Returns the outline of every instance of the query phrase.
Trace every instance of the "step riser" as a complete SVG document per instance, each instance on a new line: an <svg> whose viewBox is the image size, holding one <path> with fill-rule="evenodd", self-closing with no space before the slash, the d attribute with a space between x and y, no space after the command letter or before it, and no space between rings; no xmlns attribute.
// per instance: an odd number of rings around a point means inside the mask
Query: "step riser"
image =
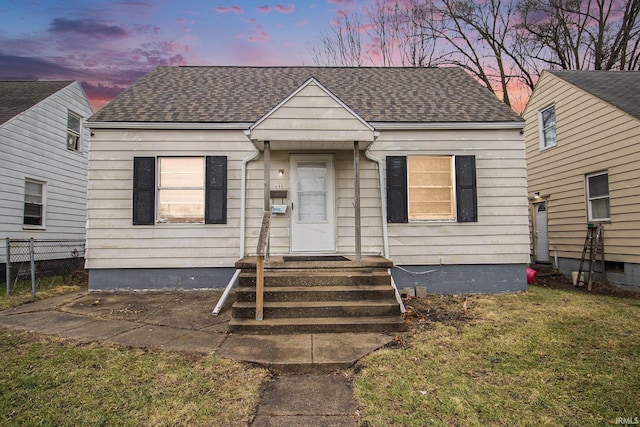
<svg viewBox="0 0 640 427"><path fill-rule="evenodd" d="M347 306L341 307L263 307L263 317L271 319L292 318L325 317L353 317L376 316L396 316L400 315L399 307L391 304L389 305L364 306L352 307ZM231 314L235 318L255 319L255 307L234 307Z"/></svg>
<svg viewBox="0 0 640 427"><path fill-rule="evenodd" d="M381 290L325 291L316 292L310 291L289 291L285 290L279 291L273 291L265 290L263 296L264 302L299 302L322 301L353 301L395 299L395 292L390 286L389 289ZM236 292L236 300L242 302L256 302L256 293L255 289L238 289Z"/></svg>
<svg viewBox="0 0 640 427"><path fill-rule="evenodd" d="M264 286L277 287L293 287L336 286L344 286L381 285L391 285L390 275L374 275L368 276L364 275L350 276L332 275L314 276L280 276L264 276ZM239 288L246 287L256 287L256 276L240 276L238 284Z"/></svg>
<svg viewBox="0 0 640 427"><path fill-rule="evenodd" d="M304 333L359 333L382 332L400 332L406 330L406 326L393 322L386 323L349 325L298 325L294 324L286 325L279 325L275 326L266 324L264 326L248 325L232 325L230 322L228 330L231 333L256 334L281 334Z"/></svg>

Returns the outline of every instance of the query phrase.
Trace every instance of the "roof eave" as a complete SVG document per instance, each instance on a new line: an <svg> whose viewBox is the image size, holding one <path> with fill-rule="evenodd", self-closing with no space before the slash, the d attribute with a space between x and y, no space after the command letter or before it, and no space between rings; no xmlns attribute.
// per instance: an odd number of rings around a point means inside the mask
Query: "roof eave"
<svg viewBox="0 0 640 427"><path fill-rule="evenodd" d="M373 127L377 130L479 130L516 129L521 130L526 125L524 121L502 121L500 122L370 122Z"/></svg>
<svg viewBox="0 0 640 427"><path fill-rule="evenodd" d="M129 129L152 130L166 130L170 129L189 130L247 130L255 123L249 122L211 123L203 122L104 122L85 122L85 127L92 129ZM507 121L503 122L368 122L376 131L385 130L484 130L495 129L523 129L525 125L525 121Z"/></svg>
<svg viewBox="0 0 640 427"><path fill-rule="evenodd" d="M203 122L111 122L97 121L95 122L85 122L85 127L92 129L128 129L151 130L167 130L171 129L188 130L246 130L254 123L248 122L211 123Z"/></svg>

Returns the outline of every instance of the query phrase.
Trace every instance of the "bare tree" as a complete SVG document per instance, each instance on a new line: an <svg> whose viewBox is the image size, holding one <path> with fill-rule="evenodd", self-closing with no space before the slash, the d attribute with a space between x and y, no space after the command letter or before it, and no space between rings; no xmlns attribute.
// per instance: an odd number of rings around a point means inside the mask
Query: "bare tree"
<svg viewBox="0 0 640 427"><path fill-rule="evenodd" d="M441 0L438 14L445 23L438 28L431 27L431 31L437 32L440 39L446 41L451 48L447 63L464 68L492 91L501 94L503 102L510 106L509 83L522 74L521 68L525 67L524 60L520 56L522 51L511 45L517 41L514 15L516 11L513 2L500 0L490 0L479 2L472 0Z"/></svg>
<svg viewBox="0 0 640 427"><path fill-rule="evenodd" d="M611 70L640 70L640 0L395 0L376 0L363 14L344 15L331 34L323 37L321 47L314 50L314 60L320 65L438 66L443 65L455 65L463 68L500 97L508 105L513 105L513 96L521 97L523 92L531 91L544 68Z"/></svg>
<svg viewBox="0 0 640 427"><path fill-rule="evenodd" d="M362 66L366 60L362 48L360 16L357 14L350 16L343 14L341 20L335 24L330 34L323 35L321 39L321 46L318 48L314 46L311 50L313 60L318 65L347 66Z"/></svg>
<svg viewBox="0 0 640 427"><path fill-rule="evenodd" d="M531 49L536 54L532 58L543 63L552 68L584 70L590 69L597 70L631 70L638 69L640 52L638 48L640 35L640 0L521 0L518 6L522 20L520 27L523 35Z"/></svg>
<svg viewBox="0 0 640 427"><path fill-rule="evenodd" d="M423 30L428 27L425 23L432 20L433 7L428 7L432 0L407 0L401 3L397 1L393 3L383 0L376 0L373 4L364 10L364 16L357 12L342 15L340 21L336 22L330 34L322 36L320 46L312 48L312 56L316 65L360 66L364 65L387 66L436 66L443 63L436 50L437 40L432 33L427 33ZM366 24L362 25L362 20L366 18Z"/></svg>

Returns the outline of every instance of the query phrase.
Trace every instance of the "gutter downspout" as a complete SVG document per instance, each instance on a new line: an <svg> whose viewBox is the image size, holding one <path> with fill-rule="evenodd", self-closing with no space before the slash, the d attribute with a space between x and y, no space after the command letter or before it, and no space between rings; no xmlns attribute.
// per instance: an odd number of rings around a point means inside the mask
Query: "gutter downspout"
<svg viewBox="0 0 640 427"><path fill-rule="evenodd" d="M371 153L370 149L373 143L365 149L365 156L369 159L377 163L378 167L379 184L380 192L383 239L383 252L385 257L388 258L389 254L389 248L386 205L386 196L384 180L382 173L384 169L382 160ZM396 299L400 307L401 313L405 313L406 309L391 273L391 269L387 269L391 279L391 283L394 290Z"/></svg>
<svg viewBox="0 0 640 427"><path fill-rule="evenodd" d="M249 156L242 161L241 178L241 210L240 217L241 215L240 228L240 258L243 258L245 255L245 240L246 218L246 193L247 179L246 174L247 168L247 164L251 161L255 160L259 156L260 152L258 148L254 144L254 152Z"/></svg>
<svg viewBox="0 0 640 427"><path fill-rule="evenodd" d="M240 258L244 257L245 250L246 206L246 176L247 164L258 157L260 153L259 149L254 144L254 152L242 161L241 176L241 209L240 232ZM217 316L231 291L237 282L240 273L240 269L236 269L233 276L228 283L224 291L212 313L212 315Z"/></svg>

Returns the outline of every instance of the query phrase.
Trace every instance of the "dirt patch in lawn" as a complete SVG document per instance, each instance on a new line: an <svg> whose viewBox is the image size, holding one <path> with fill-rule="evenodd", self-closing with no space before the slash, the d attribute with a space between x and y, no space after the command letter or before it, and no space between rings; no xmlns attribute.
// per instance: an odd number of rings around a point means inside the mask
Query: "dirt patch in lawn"
<svg viewBox="0 0 640 427"><path fill-rule="evenodd" d="M602 286L599 282L594 284L590 292L586 286L574 286L571 278L564 275L558 270L548 265L541 264L537 264L531 267L538 273L535 281L534 286L540 286L555 289L560 289L577 292L617 296L628 298L640 298L640 291L627 290L609 284Z"/></svg>

